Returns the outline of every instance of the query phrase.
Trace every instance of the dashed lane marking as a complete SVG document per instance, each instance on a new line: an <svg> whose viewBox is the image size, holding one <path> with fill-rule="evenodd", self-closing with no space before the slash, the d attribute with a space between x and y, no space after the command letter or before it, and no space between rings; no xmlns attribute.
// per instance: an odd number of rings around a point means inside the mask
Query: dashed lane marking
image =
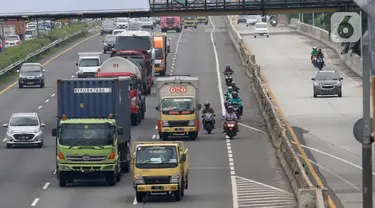
<svg viewBox="0 0 375 208"><path fill-rule="evenodd" d="M46 182L42 189L44 190L47 189L50 184L48 181L47 184Z"/></svg>
<svg viewBox="0 0 375 208"><path fill-rule="evenodd" d="M51 97L54 97L55 95L56 94L52 94Z"/></svg>
<svg viewBox="0 0 375 208"><path fill-rule="evenodd" d="M49 99L47 99L46 101L45 99L45 103L49 102Z"/></svg>
<svg viewBox="0 0 375 208"><path fill-rule="evenodd" d="M244 178L235 175L235 180L237 188L238 202L238 208L252 207L260 208L258 207L267 208L275 207L282 208L296 208L297 205L294 194L278 188L271 186L255 181Z"/></svg>
<svg viewBox="0 0 375 208"><path fill-rule="evenodd" d="M43 107L41 106L39 106L38 109L39 110Z"/></svg>
<svg viewBox="0 0 375 208"><path fill-rule="evenodd" d="M1 141L6 142L7 140L7 138L5 138Z"/></svg>
<svg viewBox="0 0 375 208"><path fill-rule="evenodd" d="M35 207L39 200L39 198L35 198L31 205L31 207Z"/></svg>

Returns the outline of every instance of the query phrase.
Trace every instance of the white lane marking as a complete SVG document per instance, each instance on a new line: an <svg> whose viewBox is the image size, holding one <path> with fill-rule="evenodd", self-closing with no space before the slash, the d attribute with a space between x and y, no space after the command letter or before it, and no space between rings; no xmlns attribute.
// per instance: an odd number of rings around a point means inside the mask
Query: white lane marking
<svg viewBox="0 0 375 208"><path fill-rule="evenodd" d="M152 138L153 140L156 139L156 135L153 135Z"/></svg>
<svg viewBox="0 0 375 208"><path fill-rule="evenodd" d="M40 106L39 105L38 110L42 108L42 106Z"/></svg>
<svg viewBox="0 0 375 208"><path fill-rule="evenodd" d="M171 76L174 74L170 73L170 77Z"/></svg>
<svg viewBox="0 0 375 208"><path fill-rule="evenodd" d="M274 190L282 192L293 196L294 198L294 194L282 189L272 186L256 181L245 178L238 176L235 177L238 179L239 179L243 182L250 182L254 184L268 188L272 190Z"/></svg>
<svg viewBox="0 0 375 208"><path fill-rule="evenodd" d="M71 78L74 78L75 76L76 75L72 75Z"/></svg>
<svg viewBox="0 0 375 208"><path fill-rule="evenodd" d="M228 154L232 154L232 151L230 150L228 150Z"/></svg>
<svg viewBox="0 0 375 208"><path fill-rule="evenodd" d="M171 69L175 68L173 67L175 66L171 66Z"/></svg>
<svg viewBox="0 0 375 208"><path fill-rule="evenodd" d="M238 124L249 129L263 133L267 133L264 131L253 127L240 123Z"/></svg>
<svg viewBox="0 0 375 208"><path fill-rule="evenodd" d="M361 190L361 189L350 182L344 178L340 176L339 175L334 173L327 168L309 159L309 161L313 164L317 166L321 169L322 169L328 173L331 174L341 180L345 183L352 187L354 189L358 191L359 193ZM303 158L298 152L297 155L301 158Z"/></svg>
<svg viewBox="0 0 375 208"><path fill-rule="evenodd" d="M31 205L33 207L35 207L39 200L39 198L35 198Z"/></svg>
<svg viewBox="0 0 375 208"><path fill-rule="evenodd" d="M220 104L222 112L222 116L226 115L225 114L225 111L222 87L221 81L219 60L217 50L215 44L214 37L213 35L216 29L215 25L212 21L211 17L209 17L210 24L212 25L212 29L210 35L210 37L214 53L216 66L217 78L219 89L220 100L221 102ZM232 196L233 206L233 208L238 208L238 203L237 186L236 182L234 166L230 166L231 170L232 168L234 169L230 171L231 175ZM227 146L231 145L230 144L230 140L226 137ZM232 159L232 154L228 154L229 160Z"/></svg>
<svg viewBox="0 0 375 208"><path fill-rule="evenodd" d="M3 142L6 142L7 140L7 138L5 138L4 137Z"/></svg>
<svg viewBox="0 0 375 208"><path fill-rule="evenodd" d="M55 95L56 94L52 94L51 97L54 97Z"/></svg>
<svg viewBox="0 0 375 208"><path fill-rule="evenodd" d="M170 72L173 72L173 69L171 69Z"/></svg>
<svg viewBox="0 0 375 208"><path fill-rule="evenodd" d="M48 98L45 102L45 103L49 102L49 100Z"/></svg>
<svg viewBox="0 0 375 208"><path fill-rule="evenodd" d="M175 61L176 57L175 55L173 58L173 63Z"/></svg>
<svg viewBox="0 0 375 208"><path fill-rule="evenodd" d="M48 181L47 184L46 182L42 189L44 190L47 189L50 184Z"/></svg>
<svg viewBox="0 0 375 208"><path fill-rule="evenodd" d="M78 74L78 71L76 71L75 74Z"/></svg>
<svg viewBox="0 0 375 208"><path fill-rule="evenodd" d="M319 153L330 157L335 159L352 166L361 170L362 170L362 167L353 163L343 159L339 157L322 151L312 147L307 147L309 146L303 145L301 144L302 147ZM373 172L372 171L372 175L375 176L375 173ZM291 143L295 144L294 140L293 142L292 140Z"/></svg>
<svg viewBox="0 0 375 208"><path fill-rule="evenodd" d="M137 200L135 196L134 198L133 205L136 205L137 204Z"/></svg>

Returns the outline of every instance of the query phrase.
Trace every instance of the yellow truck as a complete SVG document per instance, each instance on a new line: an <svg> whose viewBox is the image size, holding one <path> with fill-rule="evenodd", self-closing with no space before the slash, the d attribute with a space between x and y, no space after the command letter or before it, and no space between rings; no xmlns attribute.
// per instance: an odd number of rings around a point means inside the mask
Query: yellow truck
<svg viewBox="0 0 375 208"><path fill-rule="evenodd" d="M147 195L160 194L172 195L176 201L180 201L184 194L184 190L188 188L188 175L189 171L188 166L188 149L184 147L184 143L182 141L172 142L149 142L134 142L132 146L132 172L133 184L136 194L136 198L138 202L142 202Z"/></svg>
<svg viewBox="0 0 375 208"><path fill-rule="evenodd" d="M190 140L194 140L197 138L200 127L200 121L199 112L201 108L201 104L199 104L198 95L199 91L199 81L198 77L182 76L171 76L167 77L162 77L157 79L157 92L156 94L158 103L156 107L158 120L157 127L159 135L162 140L167 140L169 136L178 135L182 134L189 137Z"/></svg>
<svg viewBox="0 0 375 208"><path fill-rule="evenodd" d="M199 23L204 23L206 26L208 24L209 18L206 16L198 16L197 19Z"/></svg>
<svg viewBox="0 0 375 208"><path fill-rule="evenodd" d="M189 27L194 27L196 29L198 25L198 22L197 17L193 16L184 16L183 19L184 27L185 29Z"/></svg>

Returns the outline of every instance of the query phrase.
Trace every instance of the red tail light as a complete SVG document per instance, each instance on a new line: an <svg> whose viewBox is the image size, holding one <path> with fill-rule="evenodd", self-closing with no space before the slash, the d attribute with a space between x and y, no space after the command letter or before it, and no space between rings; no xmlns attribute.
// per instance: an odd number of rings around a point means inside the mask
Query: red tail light
<svg viewBox="0 0 375 208"><path fill-rule="evenodd" d="M100 68L98 68L97 72L99 75L100 71Z"/></svg>
<svg viewBox="0 0 375 208"><path fill-rule="evenodd" d="M20 44L19 40L17 43L16 41L16 44Z"/></svg>
<svg viewBox="0 0 375 208"><path fill-rule="evenodd" d="M8 44L8 42L6 41L3 43Z"/></svg>

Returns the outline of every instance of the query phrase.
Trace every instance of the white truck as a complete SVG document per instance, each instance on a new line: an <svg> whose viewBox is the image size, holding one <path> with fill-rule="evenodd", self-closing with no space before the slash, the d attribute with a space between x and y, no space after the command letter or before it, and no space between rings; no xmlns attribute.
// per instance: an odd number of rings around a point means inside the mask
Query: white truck
<svg viewBox="0 0 375 208"><path fill-rule="evenodd" d="M76 64L78 67L77 77L80 78L91 78L95 77L99 70L101 63L101 52L80 52L82 53L78 53L78 61Z"/></svg>
<svg viewBox="0 0 375 208"><path fill-rule="evenodd" d="M0 36L1 36L5 35L3 36L5 37L9 35L15 35L16 33L16 27L13 25L4 25L4 34L3 33L3 28L0 24Z"/></svg>
<svg viewBox="0 0 375 208"><path fill-rule="evenodd" d="M172 136L176 134L186 134L191 140L195 140L197 138L200 127L200 121L199 112L201 108L201 104L199 104L199 81L198 77L182 76L171 76L167 77L157 78L157 100L158 104L156 108L157 112L158 122L157 126L159 135L162 140L167 140L169 136Z"/></svg>

